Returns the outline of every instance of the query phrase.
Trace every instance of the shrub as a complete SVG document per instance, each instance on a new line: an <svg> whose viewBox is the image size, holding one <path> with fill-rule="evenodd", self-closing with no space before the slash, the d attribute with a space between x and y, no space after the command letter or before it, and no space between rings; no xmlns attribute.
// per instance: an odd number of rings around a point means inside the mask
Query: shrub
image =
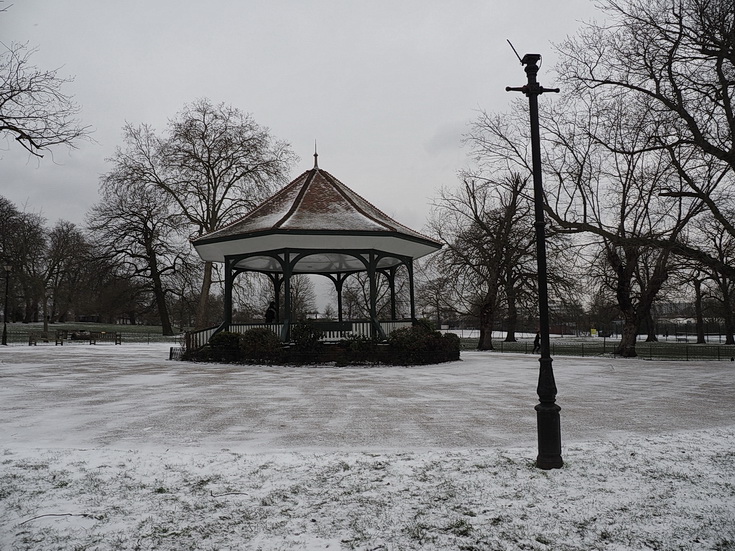
<svg viewBox="0 0 735 551"><path fill-rule="evenodd" d="M246 331L241 335L239 343L242 359L246 362L265 362L270 363L281 359L282 344L278 336L272 330L265 328L254 328Z"/></svg>
<svg viewBox="0 0 735 551"><path fill-rule="evenodd" d="M459 336L453 333L446 333L442 335L442 350L445 361L454 361L460 359L461 340Z"/></svg>
<svg viewBox="0 0 735 551"><path fill-rule="evenodd" d="M236 362L240 360L240 339L241 335L233 332L222 331L213 335L206 346L199 350L188 352L181 358L186 360L221 362L225 363Z"/></svg>
<svg viewBox="0 0 735 551"><path fill-rule="evenodd" d="M234 332L222 331L214 334L210 339L208 344L212 348L222 350L236 350L239 348L240 334Z"/></svg>
<svg viewBox="0 0 735 551"><path fill-rule="evenodd" d="M454 334L443 335L439 332L432 330L428 324L418 324L408 328L399 329L391 333L388 340L390 348L386 361L395 365L416 365L451 361L459 359L460 339Z"/></svg>
<svg viewBox="0 0 735 551"><path fill-rule="evenodd" d="M321 354L323 350L323 344L320 339L323 333L309 323L296 323L291 326L291 339L292 346L288 349L287 360L293 363L315 363L321 361Z"/></svg>
<svg viewBox="0 0 735 551"><path fill-rule="evenodd" d="M346 365L375 364L380 362L379 348L377 340L361 335L352 335L340 341L339 346L342 352L338 360L338 364Z"/></svg>

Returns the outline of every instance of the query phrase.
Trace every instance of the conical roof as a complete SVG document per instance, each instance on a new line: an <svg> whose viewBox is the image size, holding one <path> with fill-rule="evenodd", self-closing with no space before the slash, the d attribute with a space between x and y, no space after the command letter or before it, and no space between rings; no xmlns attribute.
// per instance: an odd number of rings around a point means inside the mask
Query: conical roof
<svg viewBox="0 0 735 551"><path fill-rule="evenodd" d="M314 250L336 252L343 250L377 250L388 253L418 258L439 249L441 244L395 221L345 185L328 172L319 168L315 167L303 173L285 187L236 222L194 240L193 244L202 258L208 261L224 261L225 256L283 249Z"/></svg>

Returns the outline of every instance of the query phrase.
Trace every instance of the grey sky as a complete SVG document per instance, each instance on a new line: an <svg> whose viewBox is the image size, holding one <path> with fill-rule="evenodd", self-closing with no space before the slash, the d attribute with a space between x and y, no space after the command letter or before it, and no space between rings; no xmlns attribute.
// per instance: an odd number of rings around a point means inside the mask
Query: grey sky
<svg viewBox="0 0 735 551"><path fill-rule="evenodd" d="M43 213L51 225L62 218L82 225L86 210L96 201L99 175L107 170L106 160L120 144L124 122L149 123L161 132L169 119L188 102L203 96L247 111L278 138L288 141L301 158L291 177L311 168L314 140L318 140L319 165L394 218L418 230L425 224L430 199L442 185L455 185L457 171L467 163L459 138L480 109L504 111L513 97L504 91L505 85L522 85L526 77L505 39L511 39L521 55L531 51L545 56L539 79L544 86L554 84L550 70L556 58L550 45L575 32L580 22L596 16L590 0L462 0L375 0L233 1L131 0L123 2L95 0L18 0L0 18L0 35L4 43L25 42L40 49L31 60L44 69L61 67L59 74L76 77L67 89L81 106L83 123L93 126L95 143L83 143L71 153L60 147L38 162L11 140L0 139L0 193L22 209Z"/></svg>

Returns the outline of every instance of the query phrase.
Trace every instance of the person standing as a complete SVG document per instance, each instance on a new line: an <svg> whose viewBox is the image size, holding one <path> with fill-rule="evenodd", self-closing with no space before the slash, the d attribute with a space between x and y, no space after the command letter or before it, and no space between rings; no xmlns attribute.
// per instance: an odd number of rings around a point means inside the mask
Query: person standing
<svg viewBox="0 0 735 551"><path fill-rule="evenodd" d="M275 322L277 313L276 308L275 302L271 301L269 306L265 314L265 321L267 324L271 324Z"/></svg>
<svg viewBox="0 0 735 551"><path fill-rule="evenodd" d="M535 353L540 352L540 332L537 331L534 340L532 353Z"/></svg>

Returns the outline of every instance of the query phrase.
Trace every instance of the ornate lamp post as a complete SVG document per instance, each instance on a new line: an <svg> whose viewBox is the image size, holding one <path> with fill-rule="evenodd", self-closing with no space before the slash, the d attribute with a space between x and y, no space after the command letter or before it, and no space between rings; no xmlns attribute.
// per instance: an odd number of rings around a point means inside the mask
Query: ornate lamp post
<svg viewBox="0 0 735 551"><path fill-rule="evenodd" d="M554 378L550 353L548 292L545 235L544 202L541 168L540 139L538 112L538 96L545 92L559 92L559 89L545 89L537 81L538 63L542 57L538 54L526 54L521 60L528 78L527 85L520 87L506 87L506 91L521 91L529 98L535 213L535 224L537 248L540 337L540 367L537 391L540 403L534 407L537 413L538 446L537 467L548 470L561 467L563 463L561 453L560 408L556 403L557 390Z"/></svg>
<svg viewBox="0 0 735 551"><path fill-rule="evenodd" d="M9 280L12 266L6 263L3 267L5 274L5 287L4 308L3 312L4 316L4 320L2 336L2 345L7 347L7 329L8 307L9 302L8 298L9 294Z"/></svg>

